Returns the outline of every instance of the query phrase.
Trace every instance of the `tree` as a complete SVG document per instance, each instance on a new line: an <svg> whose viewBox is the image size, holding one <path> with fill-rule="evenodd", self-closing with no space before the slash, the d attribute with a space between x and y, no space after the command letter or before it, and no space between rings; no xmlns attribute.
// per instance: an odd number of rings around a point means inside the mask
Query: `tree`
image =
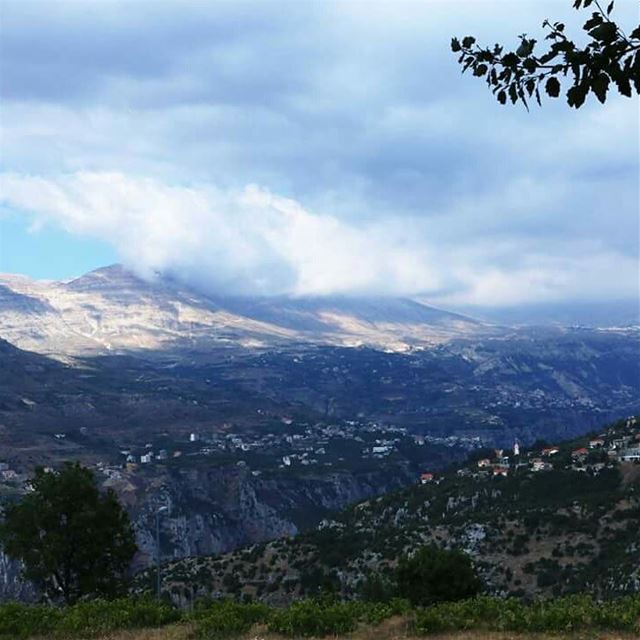
<svg viewBox="0 0 640 640"><path fill-rule="evenodd" d="M545 53L535 54L537 40L520 35L520 43L516 50L505 53L502 45L497 44L493 47L480 47L473 36L451 39L451 50L459 55L458 62L463 66L463 73L469 69L478 77L484 77L500 104L522 102L528 109L528 100L535 96L536 101L541 105L541 86L549 97L557 98L565 88L568 105L577 108L583 105L590 91L601 103L605 103L608 91L613 83L621 95L632 98L633 90L640 94L640 25L628 34L611 18L615 2L610 2L605 11L598 0L574 0L573 7L578 10L592 6L595 10L583 26L588 40L584 47L566 36L564 23L544 21L542 27L548 31L544 39L550 43Z"/></svg>
<svg viewBox="0 0 640 640"><path fill-rule="evenodd" d="M418 550L414 555L405 557L400 560L396 574L399 595L408 599L414 606L427 606L438 602L458 600L475 596L481 589L481 584L469 557L461 551L439 549L434 546L426 546Z"/></svg>
<svg viewBox="0 0 640 640"><path fill-rule="evenodd" d="M120 505L113 491L100 492L91 471L76 463L66 463L60 472L48 472L38 467L31 482L31 491L19 501L6 507L4 521L0 527L0 540L7 555L22 562L24 578L33 582L48 600L63 600L68 604L86 596L112 597L121 592L128 567L136 549L133 531L127 514Z"/></svg>

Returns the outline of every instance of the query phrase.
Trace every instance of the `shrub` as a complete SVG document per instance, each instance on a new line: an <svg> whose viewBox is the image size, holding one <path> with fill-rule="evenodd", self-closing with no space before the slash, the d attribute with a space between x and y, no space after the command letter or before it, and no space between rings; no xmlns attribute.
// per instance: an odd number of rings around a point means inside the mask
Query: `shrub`
<svg viewBox="0 0 640 640"><path fill-rule="evenodd" d="M445 601L453 601L471 597L477 594L481 588L481 583L468 556L460 551L438 549L434 546L425 546L412 556L401 558L396 574L399 595L406 598L414 605L423 606Z"/></svg>
<svg viewBox="0 0 640 640"><path fill-rule="evenodd" d="M8 640L19 640L38 635L48 635L53 632L61 615L61 611L52 607L28 605L12 602L0 605L0 638Z"/></svg>
<svg viewBox="0 0 640 640"><path fill-rule="evenodd" d="M288 608L274 612L269 624L269 630L293 637L321 636L333 634L342 634L354 631L357 626L359 612L353 603L334 602L328 603L316 600L304 600L292 604Z"/></svg>
<svg viewBox="0 0 640 640"><path fill-rule="evenodd" d="M342 602L329 599L303 600L292 604L286 609L274 611L269 624L269 630L291 637L301 637L335 635L349 633L355 630L360 622L375 626L391 616L407 612L410 607L408 601L396 598L386 603L371 603L356 601Z"/></svg>
<svg viewBox="0 0 640 640"><path fill-rule="evenodd" d="M247 632L256 622L268 622L272 610L266 605L259 603L248 603L242 604L232 601L226 600L211 603L205 607L199 608L194 615L196 622L196 629L195 634L197 638L209 640L233 637Z"/></svg>
<svg viewBox="0 0 640 640"><path fill-rule="evenodd" d="M111 601L97 600L79 603L65 609L57 625L56 630L68 634L79 634L96 635L122 629L129 629L145 627L157 627L179 620L181 616L180 612L168 604L150 599L142 599L124 598Z"/></svg>
<svg viewBox="0 0 640 640"><path fill-rule="evenodd" d="M425 634L474 629L488 631L543 632L560 633L602 630L613 630L640 633L640 596L633 596L599 604L587 595L575 595L551 600L538 601L528 605L518 600L486 597L478 597L458 602L440 603L416 612L415 627L417 632Z"/></svg>
<svg viewBox="0 0 640 640"><path fill-rule="evenodd" d="M79 603L65 608L60 608L9 603L0 606L0 639L15 640L36 636L53 637L86 637L123 629L160 626L180 619L180 612L166 604L144 599L121 599L112 601L97 600Z"/></svg>

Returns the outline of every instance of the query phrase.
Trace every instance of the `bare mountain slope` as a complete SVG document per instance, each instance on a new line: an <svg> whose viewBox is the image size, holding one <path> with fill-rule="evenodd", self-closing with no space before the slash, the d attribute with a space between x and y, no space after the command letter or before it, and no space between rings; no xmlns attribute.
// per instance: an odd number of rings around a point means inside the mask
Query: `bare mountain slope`
<svg viewBox="0 0 640 640"><path fill-rule="evenodd" d="M201 350L229 346L273 346L295 342L340 345L365 345L396 351L439 344L453 338L486 331L486 326L463 316L435 309L408 299L343 297L325 298L234 298L205 295L167 278L158 277L151 281L143 280L118 264L96 270L69 282L39 281L16 275L0 275L0 335L19 347L43 353L72 355L149 350Z"/></svg>

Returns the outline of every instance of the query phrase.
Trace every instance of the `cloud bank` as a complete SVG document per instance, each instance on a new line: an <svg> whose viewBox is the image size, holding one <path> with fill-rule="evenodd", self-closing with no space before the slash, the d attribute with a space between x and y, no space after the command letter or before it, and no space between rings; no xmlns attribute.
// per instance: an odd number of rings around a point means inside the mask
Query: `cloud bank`
<svg viewBox="0 0 640 640"><path fill-rule="evenodd" d="M100 238L115 246L125 264L146 278L161 271L207 290L238 295L290 295L363 294L424 295L441 302L502 305L531 300L555 300L597 292L602 297L614 299L631 295L637 283L633 276L633 260L596 245L562 243L571 255L559 257L532 248L517 261L523 244L507 241L490 246L481 241L440 247L429 241L429 221L408 218L402 226L384 219L355 224L330 215L309 211L293 199L285 198L252 184L240 190L222 190L209 185L171 186L149 178L133 178L120 173L83 172L53 178L31 177L7 173L0 176L0 191L4 205L32 215L35 229L54 223L75 234Z"/></svg>

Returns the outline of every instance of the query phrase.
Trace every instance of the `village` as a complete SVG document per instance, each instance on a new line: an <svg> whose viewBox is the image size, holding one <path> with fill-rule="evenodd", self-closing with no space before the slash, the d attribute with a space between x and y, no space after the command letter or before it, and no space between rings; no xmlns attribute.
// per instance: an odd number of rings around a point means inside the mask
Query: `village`
<svg viewBox="0 0 640 640"><path fill-rule="evenodd" d="M512 450L494 449L491 454L476 460L474 465L461 468L456 471L457 476L479 479L494 477L507 477L514 474L546 472L561 469L596 474L606 467L610 468L619 462L640 463L640 421L635 417L631 417L626 420L624 429L609 429L597 435L580 439L580 446L558 446L552 445L536 446L524 451L516 440ZM426 470L420 476L420 483L425 484L439 481L438 474Z"/></svg>
<svg viewBox="0 0 640 640"><path fill-rule="evenodd" d="M383 464L386 459L404 457L417 462L421 457L421 451L430 446L448 448L458 456L467 455L472 462L456 470L457 476L477 479L502 478L517 474L547 472L556 469L567 469L579 472L596 473L619 462L640 462L640 424L637 418L628 418L624 430L610 430L578 440L579 446L574 447L549 445L531 447L526 450L515 440L512 449L488 448L480 437L462 436L441 437L411 434L403 427L350 420L334 424L315 424L299 423L289 416L281 416L279 428L265 431L237 433L228 424L217 430L200 429L188 432L182 440L165 441L160 437L157 441L119 447L117 455L95 461L92 465L98 474L111 479L152 469L158 465L188 465L190 460L213 464L235 464L248 467L253 475L258 476L267 471L291 471L309 469L343 469L357 463ZM29 474L12 467L10 462L0 460L0 486L13 491L25 490ZM439 469L420 473L417 480L420 484L439 483L445 472ZM53 437L58 440L65 439L66 433L56 433Z"/></svg>
<svg viewBox="0 0 640 640"><path fill-rule="evenodd" d="M137 473L153 473L155 468L201 465L221 466L232 464L248 467L256 477L267 471L289 472L316 469L348 470L368 465L378 466L403 460L419 465L432 458L433 449L449 451L451 460L462 457L483 444L479 437L463 436L442 437L410 434L406 428L387 424L350 420L327 424L299 422L289 416L278 416L273 428L252 431L240 430L229 424L186 431L183 436L160 434L146 442L123 443L88 463L99 475L114 479ZM7 482L14 488L23 488L30 475L23 469L13 468L10 462L0 462L0 485ZM52 435L54 441L63 441L75 435L59 432ZM87 436L86 429L80 428L80 434Z"/></svg>

